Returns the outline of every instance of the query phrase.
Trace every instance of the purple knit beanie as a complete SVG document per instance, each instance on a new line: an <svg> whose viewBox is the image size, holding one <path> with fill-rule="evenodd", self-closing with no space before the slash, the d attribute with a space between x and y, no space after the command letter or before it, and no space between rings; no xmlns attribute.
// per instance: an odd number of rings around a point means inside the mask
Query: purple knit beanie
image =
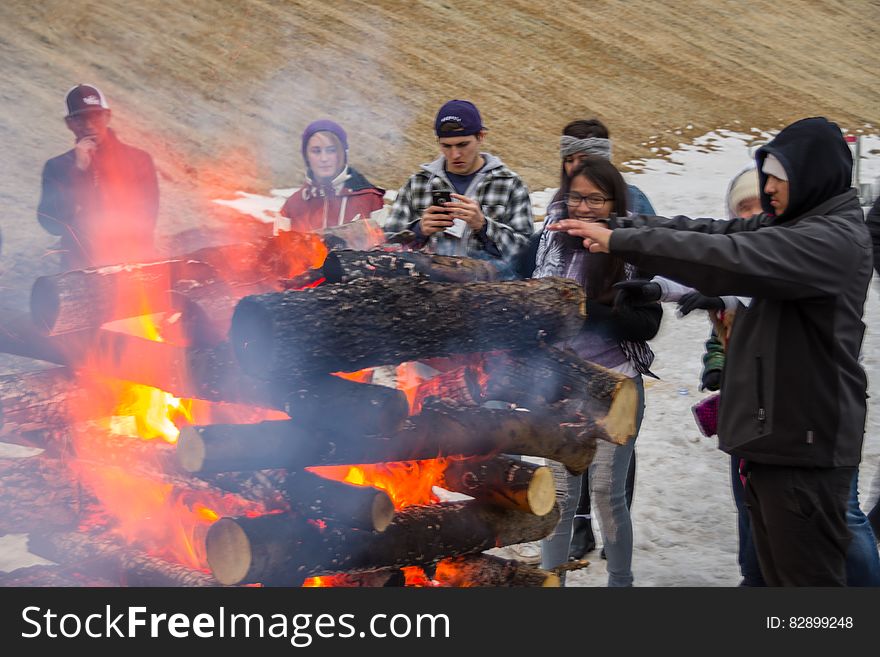
<svg viewBox="0 0 880 657"><path fill-rule="evenodd" d="M345 160L347 163L347 157L348 145L346 132L339 124L327 119L322 119L313 122L306 127L302 135L301 146L301 151L304 161L308 162L306 154L306 150L309 139L317 132L326 131L332 133L337 136L340 141L345 152Z"/></svg>

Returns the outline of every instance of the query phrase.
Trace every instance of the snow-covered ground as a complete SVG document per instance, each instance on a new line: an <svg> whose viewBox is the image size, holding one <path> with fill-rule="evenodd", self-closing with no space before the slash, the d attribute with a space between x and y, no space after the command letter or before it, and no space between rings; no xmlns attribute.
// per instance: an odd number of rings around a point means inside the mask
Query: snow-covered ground
<svg viewBox="0 0 880 657"><path fill-rule="evenodd" d="M638 463L633 514L635 540L634 565L635 586L735 586L739 580L736 558L736 518L728 480L728 457L716 448L716 439L704 439L696 428L689 408L705 394L697 391L703 346L710 327L704 313L695 313L683 318L676 317L674 305L667 305L659 335L651 344L657 356L653 369L661 380L647 380L647 410L636 448ZM724 216L724 195L729 179L750 162L750 149L756 139L765 140L768 136L754 130L742 134L723 131L709 134L663 158L630 163L640 171L626 177L648 195L659 214L685 214L693 216ZM880 492L880 395L876 391L880 375L880 315L880 288L875 280L865 310L866 333L862 359L870 380L869 416L860 478L862 491ZM222 202L269 222L291 190L275 190L266 196L242 194ZM26 552L24 536L0 536L0 572L44 561ZM568 586L605 586L605 567L597 551L588 555L592 565L569 576ZM861 160L861 181L872 182L880 175L880 157L868 154ZM880 137L864 137L862 153L880 152ZM546 202L546 194L539 190L533 194L533 203L539 212ZM0 456L5 455L6 447L0 443Z"/></svg>

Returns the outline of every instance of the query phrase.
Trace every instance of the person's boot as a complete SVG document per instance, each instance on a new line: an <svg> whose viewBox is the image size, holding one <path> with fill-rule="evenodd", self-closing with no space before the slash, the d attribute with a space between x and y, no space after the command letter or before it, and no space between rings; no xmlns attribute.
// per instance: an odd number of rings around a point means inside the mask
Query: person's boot
<svg viewBox="0 0 880 657"><path fill-rule="evenodd" d="M585 555L596 548L596 544L592 528L591 517L588 515L575 515L573 522L573 530L569 553L569 560L576 561L583 559Z"/></svg>

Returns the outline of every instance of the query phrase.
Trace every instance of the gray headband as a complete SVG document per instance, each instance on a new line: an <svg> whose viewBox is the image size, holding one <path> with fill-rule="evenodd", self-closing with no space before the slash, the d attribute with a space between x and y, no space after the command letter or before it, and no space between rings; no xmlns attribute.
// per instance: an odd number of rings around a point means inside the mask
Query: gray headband
<svg viewBox="0 0 880 657"><path fill-rule="evenodd" d="M611 139L594 137L582 139L566 135L560 137L560 154L561 160L576 153L585 152L588 154L600 156L610 160L611 158Z"/></svg>

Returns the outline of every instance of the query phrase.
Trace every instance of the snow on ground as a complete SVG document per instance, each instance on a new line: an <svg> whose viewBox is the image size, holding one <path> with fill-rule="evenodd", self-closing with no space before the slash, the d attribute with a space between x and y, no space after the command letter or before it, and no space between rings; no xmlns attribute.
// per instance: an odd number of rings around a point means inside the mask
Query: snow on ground
<svg viewBox="0 0 880 657"><path fill-rule="evenodd" d="M637 445L637 472L633 514L635 545L633 566L636 586L734 586L740 581L736 560L736 517L728 479L728 457L717 449L717 439L705 439L697 430L689 408L705 394L698 391L701 356L710 325L704 313L695 313L683 318L676 317L674 305L666 303L660 333L651 344L657 356L653 369L661 380L647 379L647 409ZM749 133L715 132L702 137L663 158L629 163L639 171L626 177L646 193L659 214L686 214L692 216L724 216L724 196L729 179L751 161L750 147L769 136L754 129ZM880 381L880 319L880 285L875 281L868 298L865 314L867 329L863 347L863 364L869 375L869 416L860 478L863 502L880 494L880 405L876 381ZM235 199L220 201L269 223L291 190L274 190L267 196L239 193ZM23 535L0 537L0 572L44 561L27 553ZM589 568L569 574L568 586L604 586L606 581L605 563L596 551L588 555ZM880 175L880 137L866 137L862 144L861 181L874 182ZM547 190L534 192L531 201L540 215L547 202ZM0 443L0 456L6 455L6 446ZM10 453L20 449L8 445Z"/></svg>

